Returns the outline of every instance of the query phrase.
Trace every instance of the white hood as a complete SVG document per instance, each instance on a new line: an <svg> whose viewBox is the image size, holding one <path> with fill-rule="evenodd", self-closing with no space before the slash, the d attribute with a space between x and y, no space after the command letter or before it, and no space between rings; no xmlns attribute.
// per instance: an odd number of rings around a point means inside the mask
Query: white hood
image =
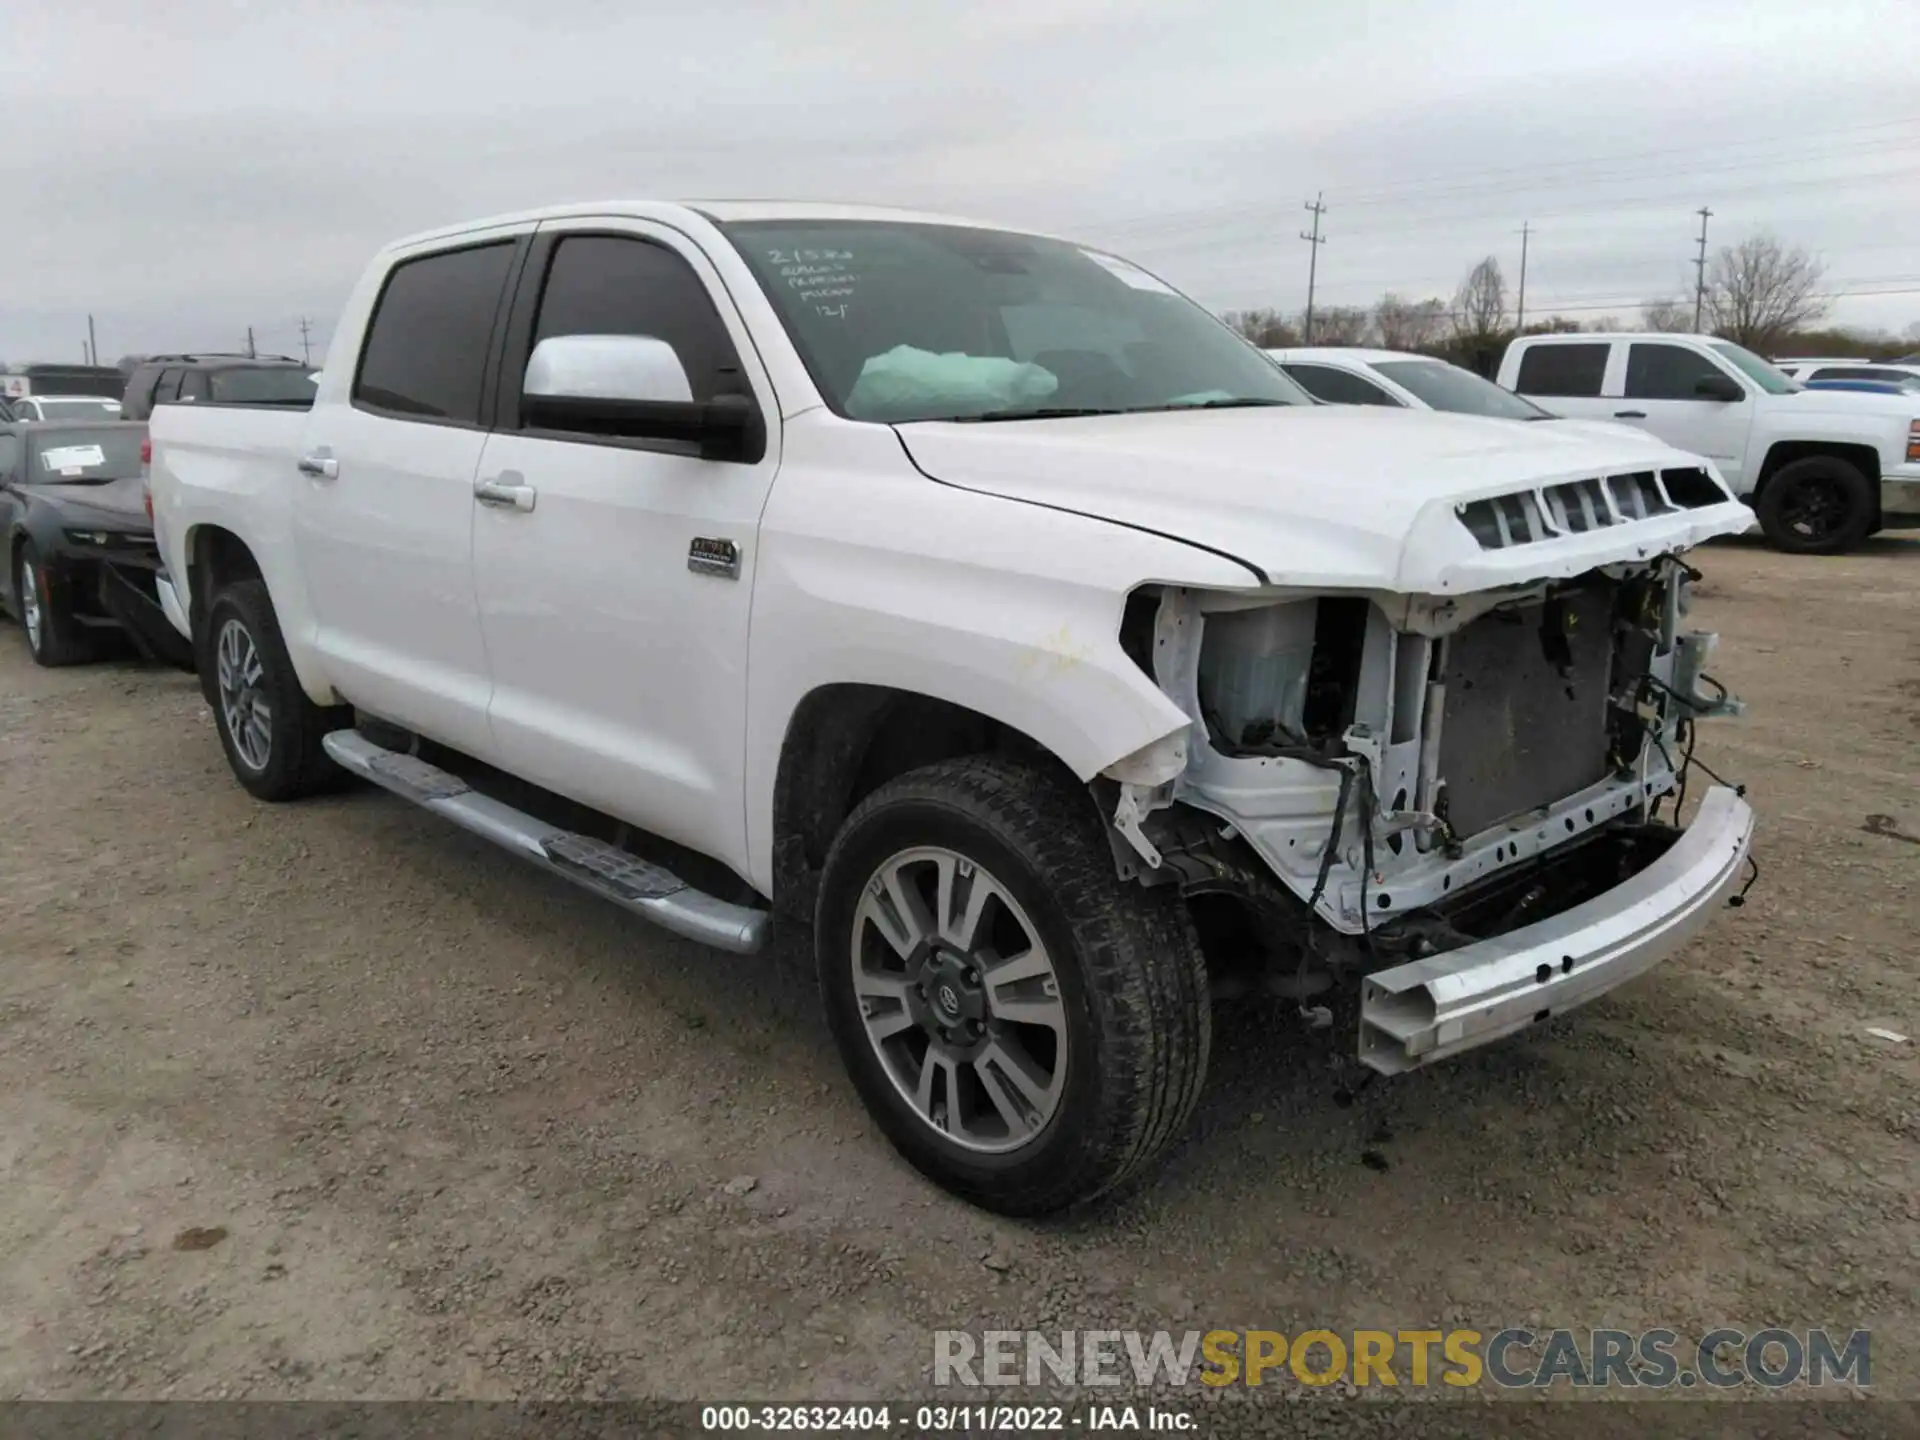
<svg viewBox="0 0 1920 1440"><path fill-rule="evenodd" d="M1454 513L1463 502L1569 481L1661 468L1700 468L1708 463L1635 431L1603 436L1590 428L1407 410L1305 406L1181 411L1028 421L911 423L897 427L913 462L933 479L985 493L1051 506L1174 537L1239 559L1275 584L1443 594L1581 573L1600 564L1650 557L1751 528L1753 515L1737 501L1502 549L1483 550Z"/></svg>

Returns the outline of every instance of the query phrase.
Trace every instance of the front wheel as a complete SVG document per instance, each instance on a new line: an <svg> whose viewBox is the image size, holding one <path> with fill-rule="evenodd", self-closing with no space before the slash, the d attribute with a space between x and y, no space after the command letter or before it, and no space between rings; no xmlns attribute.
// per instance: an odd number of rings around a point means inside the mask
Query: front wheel
<svg viewBox="0 0 1920 1440"><path fill-rule="evenodd" d="M1855 466L1834 456L1814 456L1784 465L1769 478L1756 506L1763 533L1774 547L1792 554L1839 554L1853 549L1872 531L1876 497L1871 483Z"/></svg>
<svg viewBox="0 0 1920 1440"><path fill-rule="evenodd" d="M343 708L319 708L306 696L293 669L264 582L248 578L225 587L215 597L207 615L202 664L212 669L216 729L235 777L257 799L283 802L339 786L346 778L321 747L326 732L350 724L350 713Z"/></svg>
<svg viewBox="0 0 1920 1440"><path fill-rule="evenodd" d="M1093 805L1068 779L1030 764L979 757L929 766L884 785L857 808L835 841L824 866L816 924L817 963L829 1023L851 1077L879 1126L908 1161L940 1185L988 1209L1017 1216L1054 1212L1106 1192L1153 1162L1182 1132L1200 1092L1211 1040L1205 964L1182 902L1120 881Z"/></svg>
<svg viewBox="0 0 1920 1440"><path fill-rule="evenodd" d="M87 633L73 616L67 583L47 566L31 540L21 544L15 560L14 589L16 607L33 659L44 667L58 667L80 664L93 657Z"/></svg>

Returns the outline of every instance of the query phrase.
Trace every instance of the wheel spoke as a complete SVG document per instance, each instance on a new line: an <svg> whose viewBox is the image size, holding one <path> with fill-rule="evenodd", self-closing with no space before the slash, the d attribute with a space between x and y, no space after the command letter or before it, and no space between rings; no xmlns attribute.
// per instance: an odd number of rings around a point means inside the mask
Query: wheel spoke
<svg viewBox="0 0 1920 1440"><path fill-rule="evenodd" d="M895 866L887 872L878 893L871 890L862 908L890 945L903 960L915 958L916 953L933 932L933 925L923 900L903 876L901 866Z"/></svg>
<svg viewBox="0 0 1920 1440"><path fill-rule="evenodd" d="M1008 999L995 992L989 992L988 1009L994 1017L1007 1023L1040 1026L1060 1032L1065 1030L1065 1010L1057 997L1022 998Z"/></svg>
<svg viewBox="0 0 1920 1440"><path fill-rule="evenodd" d="M940 938L961 951L973 951L977 933L988 902L993 898L994 886L979 870L955 856L947 855L938 862L937 910Z"/></svg>
<svg viewBox="0 0 1920 1440"><path fill-rule="evenodd" d="M986 972L988 984L994 987L1053 975L1053 967L1044 950L1036 945L1013 956L998 960L987 966Z"/></svg>

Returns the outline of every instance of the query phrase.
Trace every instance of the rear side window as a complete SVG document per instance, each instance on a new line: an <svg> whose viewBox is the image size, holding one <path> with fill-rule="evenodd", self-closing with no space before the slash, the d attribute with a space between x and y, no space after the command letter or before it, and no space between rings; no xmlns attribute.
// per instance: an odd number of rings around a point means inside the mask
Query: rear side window
<svg viewBox="0 0 1920 1440"><path fill-rule="evenodd" d="M413 259L396 267L388 279L374 311L353 392L356 404L410 418L478 425L482 385L491 334L514 252L514 242L507 241Z"/></svg>
<svg viewBox="0 0 1920 1440"><path fill-rule="evenodd" d="M601 334L651 337L670 344L685 369L693 399L704 403L718 394L742 394L746 390L735 351L704 284L684 260L668 248L638 238L578 234L562 239L556 247L540 302L533 343L556 336Z"/></svg>
<svg viewBox="0 0 1920 1440"><path fill-rule="evenodd" d="M303 368L277 367L273 368L240 368L216 371L211 374L212 399L218 403L311 406L316 388L312 372Z"/></svg>
<svg viewBox="0 0 1920 1440"><path fill-rule="evenodd" d="M1317 399L1328 403L1344 405L1367 405L1397 407L1400 403L1381 388L1349 372L1330 366L1316 364L1289 362L1281 368Z"/></svg>
<svg viewBox="0 0 1920 1440"><path fill-rule="evenodd" d="M153 396L153 404L170 403L178 399L183 378L183 371L176 369L162 371Z"/></svg>
<svg viewBox="0 0 1920 1440"><path fill-rule="evenodd" d="M179 388L179 398L183 401L201 401L209 398L209 388L206 373L202 371L187 371L182 376Z"/></svg>
<svg viewBox="0 0 1920 1440"><path fill-rule="evenodd" d="M0 482L5 482L14 478L13 473L16 467L19 455L19 441L16 435L0 435Z"/></svg>
<svg viewBox="0 0 1920 1440"><path fill-rule="evenodd" d="M1582 398L1600 397L1611 345L1603 342L1591 344L1534 344L1523 351L1515 388L1521 394Z"/></svg>
<svg viewBox="0 0 1920 1440"><path fill-rule="evenodd" d="M1702 399L1695 387L1701 379L1722 377L1723 372L1708 358L1691 349L1678 345L1655 343L1630 344L1624 394L1628 398L1654 400L1694 401Z"/></svg>

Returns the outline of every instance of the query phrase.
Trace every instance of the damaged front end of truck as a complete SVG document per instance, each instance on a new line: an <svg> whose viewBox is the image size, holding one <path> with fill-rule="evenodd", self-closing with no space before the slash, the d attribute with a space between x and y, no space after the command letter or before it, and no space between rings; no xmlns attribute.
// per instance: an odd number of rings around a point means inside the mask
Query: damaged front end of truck
<svg viewBox="0 0 1920 1440"><path fill-rule="evenodd" d="M1717 637L1687 629L1690 545L1749 528L1751 516L1707 469L1666 469L1547 485L1434 506L1415 527L1390 585L1334 592L1274 585L1236 593L1147 586L1130 598L1121 640L1191 722L1185 731L1111 769L1103 780L1121 872L1147 885L1179 885L1217 937L1223 913L1238 953L1255 957L1260 985L1326 1020L1315 999L1343 981L1359 980L1359 1059L1392 1074L1479 1046L1574 1007L1638 975L1685 943L1751 877L1752 812L1736 787L1713 785L1682 824L1695 723L1741 707L1705 670Z"/></svg>

